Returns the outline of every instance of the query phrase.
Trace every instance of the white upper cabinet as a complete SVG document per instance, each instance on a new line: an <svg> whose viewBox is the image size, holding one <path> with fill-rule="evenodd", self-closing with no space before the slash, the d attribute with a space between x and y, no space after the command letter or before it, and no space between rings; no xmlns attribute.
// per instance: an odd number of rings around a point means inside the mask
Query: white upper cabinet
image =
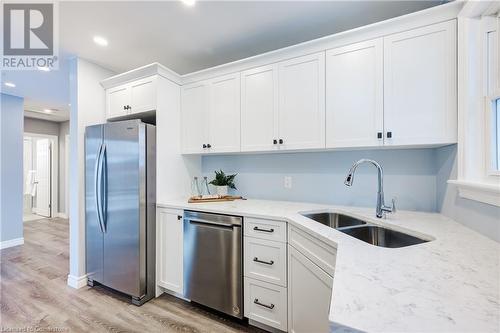
<svg viewBox="0 0 500 333"><path fill-rule="evenodd" d="M153 76L135 81L130 84L130 96L131 94L130 103L131 108L130 111L131 113L135 113L151 111L156 109L157 101L157 76Z"/></svg>
<svg viewBox="0 0 500 333"><path fill-rule="evenodd" d="M278 65L269 65L242 72L241 75L241 151L264 151L277 149L277 145L273 143L277 138L277 126L278 92L278 80L277 76L278 70Z"/></svg>
<svg viewBox="0 0 500 333"><path fill-rule="evenodd" d="M182 131L183 153L205 153L240 152L240 74L236 73L187 85L182 88Z"/></svg>
<svg viewBox="0 0 500 333"><path fill-rule="evenodd" d="M362 147L379 146L383 144L383 40L380 38L326 51L326 148Z"/></svg>
<svg viewBox="0 0 500 333"><path fill-rule="evenodd" d="M325 53L321 52L314 54L300 57L279 63L278 84L279 82L279 98L278 117L280 149L294 149L325 148Z"/></svg>
<svg viewBox="0 0 500 333"><path fill-rule="evenodd" d="M106 91L107 119L111 118L124 116L128 114L128 106L130 103L130 89L129 85L122 85L117 87L111 88Z"/></svg>
<svg viewBox="0 0 500 333"><path fill-rule="evenodd" d="M409 145L455 143L457 139L457 92L456 69L456 22L453 20L384 37L384 109L385 145Z"/></svg>
<svg viewBox="0 0 500 333"><path fill-rule="evenodd" d="M214 79L209 82L210 96L209 121L209 140L206 144L210 146L210 152L235 152L240 151L240 74L236 73Z"/></svg>
<svg viewBox="0 0 500 333"><path fill-rule="evenodd" d="M182 149L184 153L199 153L206 152L208 141L209 98L209 87L208 82L204 81L189 85L183 86L181 90L182 120Z"/></svg>
<svg viewBox="0 0 500 333"><path fill-rule="evenodd" d="M136 80L116 87L110 88L106 90L106 105L107 119L120 118L128 117L135 114L151 111L155 111L157 107L157 99L158 95L157 83L158 77L156 75Z"/></svg>

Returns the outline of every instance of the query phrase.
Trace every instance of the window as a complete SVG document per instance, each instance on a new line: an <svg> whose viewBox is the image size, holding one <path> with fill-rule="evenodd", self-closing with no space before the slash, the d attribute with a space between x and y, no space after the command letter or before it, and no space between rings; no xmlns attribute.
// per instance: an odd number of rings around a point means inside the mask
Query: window
<svg viewBox="0 0 500 333"><path fill-rule="evenodd" d="M491 169L491 173L499 173L500 169L500 98L497 98L492 101L491 106L492 110L491 119L491 125L490 129L491 133L490 137L491 143L491 165L490 163Z"/></svg>

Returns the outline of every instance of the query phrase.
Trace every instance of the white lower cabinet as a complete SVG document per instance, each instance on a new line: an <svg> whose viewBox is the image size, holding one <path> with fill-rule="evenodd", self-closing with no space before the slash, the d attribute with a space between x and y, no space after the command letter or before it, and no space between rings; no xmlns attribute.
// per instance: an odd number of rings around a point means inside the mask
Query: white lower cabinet
<svg viewBox="0 0 500 333"><path fill-rule="evenodd" d="M157 246L156 257L157 264L156 275L157 285L161 287L169 290L178 294L183 294L183 211L170 209L159 208L157 211L156 242Z"/></svg>
<svg viewBox="0 0 500 333"><path fill-rule="evenodd" d="M245 317L263 324L283 331L287 331L287 289L283 287L273 284L264 282L254 279L244 277L244 313Z"/></svg>
<svg viewBox="0 0 500 333"><path fill-rule="evenodd" d="M316 333L329 332L329 310L330 306L333 282L333 277L328 274L289 244L288 247L288 331L295 333Z"/></svg>
<svg viewBox="0 0 500 333"><path fill-rule="evenodd" d="M277 284L286 288L286 262L287 258L286 253L286 243L277 242L249 237L244 237L244 251L245 255L244 266L244 276L253 278L272 283Z"/></svg>

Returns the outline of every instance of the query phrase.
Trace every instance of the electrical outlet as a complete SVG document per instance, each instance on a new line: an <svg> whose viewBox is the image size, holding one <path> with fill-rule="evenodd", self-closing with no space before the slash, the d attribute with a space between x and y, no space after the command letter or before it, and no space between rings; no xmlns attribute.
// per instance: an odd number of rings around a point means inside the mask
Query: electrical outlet
<svg viewBox="0 0 500 333"><path fill-rule="evenodd" d="M284 187L287 189L291 189L292 187L292 177L290 176L285 176L284 179Z"/></svg>

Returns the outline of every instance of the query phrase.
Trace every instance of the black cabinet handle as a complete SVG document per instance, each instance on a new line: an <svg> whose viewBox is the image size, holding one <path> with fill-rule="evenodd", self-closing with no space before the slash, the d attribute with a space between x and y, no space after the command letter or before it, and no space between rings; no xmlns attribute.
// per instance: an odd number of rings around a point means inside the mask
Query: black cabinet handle
<svg viewBox="0 0 500 333"><path fill-rule="evenodd" d="M254 229L252 230L265 232L272 233L274 232L274 229L273 228L269 229L262 229L256 226L253 228Z"/></svg>
<svg viewBox="0 0 500 333"><path fill-rule="evenodd" d="M273 143L275 146L278 142L276 139L273 139Z"/></svg>
<svg viewBox="0 0 500 333"><path fill-rule="evenodd" d="M183 219L182 218L182 216L178 215L177 218L179 220Z"/></svg>
<svg viewBox="0 0 500 333"><path fill-rule="evenodd" d="M269 261L267 261L259 260L258 257L254 257L253 260L255 262L256 262L268 265L273 265L274 263L274 261L273 260Z"/></svg>
<svg viewBox="0 0 500 333"><path fill-rule="evenodd" d="M207 148L211 148L211 145L209 144L207 144Z"/></svg>
<svg viewBox="0 0 500 333"><path fill-rule="evenodd" d="M377 134L377 138L380 139L382 139L383 135L382 136L382 132L378 132Z"/></svg>
<svg viewBox="0 0 500 333"><path fill-rule="evenodd" d="M255 300L254 298L254 304L256 304L269 309L273 309L275 306L275 305L271 303L270 305L265 304L258 302L260 301L256 298Z"/></svg>
<svg viewBox="0 0 500 333"><path fill-rule="evenodd" d="M284 143L283 139L279 139L279 144L283 144Z"/></svg>
<svg viewBox="0 0 500 333"><path fill-rule="evenodd" d="M392 132L390 131L388 132L387 133L387 138L392 138Z"/></svg>
<svg viewBox="0 0 500 333"><path fill-rule="evenodd" d="M125 110L127 110L127 106L124 105L123 108Z"/></svg>
<svg viewBox="0 0 500 333"><path fill-rule="evenodd" d="M204 148L207 148L207 145L205 144L204 143L202 147Z"/></svg>

